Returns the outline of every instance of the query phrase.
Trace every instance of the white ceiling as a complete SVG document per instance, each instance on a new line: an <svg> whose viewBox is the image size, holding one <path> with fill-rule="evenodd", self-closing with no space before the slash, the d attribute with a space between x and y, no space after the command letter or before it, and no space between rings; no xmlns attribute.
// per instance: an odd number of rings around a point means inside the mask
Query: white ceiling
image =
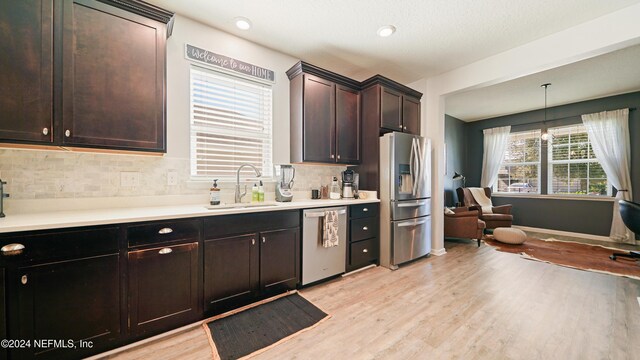
<svg viewBox="0 0 640 360"><path fill-rule="evenodd" d="M545 83L553 83L548 88L548 106L550 107L640 90L640 45L638 45L582 61L507 82L466 92L453 95L446 98L446 113L463 121L473 121L532 110L544 108L544 89L539 86Z"/></svg>
<svg viewBox="0 0 640 360"><path fill-rule="evenodd" d="M378 73L404 83L439 74L507 50L639 2L640 0L505 0L306 0L237 0L227 1L205 0L146 0L152 3L227 32L285 53L336 72L361 80ZM254 26L250 31L242 31L234 27L233 18L238 16L248 17ZM398 31L387 39L376 36L377 28L388 24L394 25Z"/></svg>

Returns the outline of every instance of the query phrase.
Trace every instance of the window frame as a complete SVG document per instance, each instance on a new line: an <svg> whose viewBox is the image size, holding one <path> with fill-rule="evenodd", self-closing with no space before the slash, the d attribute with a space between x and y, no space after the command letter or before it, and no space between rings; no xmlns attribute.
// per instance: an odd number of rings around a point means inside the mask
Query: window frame
<svg viewBox="0 0 640 360"><path fill-rule="evenodd" d="M504 161L504 158L500 165L500 168L504 167L519 166L537 165L537 192L511 192L499 191L498 182L498 177L495 183L492 187L492 193L503 195L516 196L539 195L541 194L542 184L541 174L542 160L542 141L538 141L538 161L528 162L509 163ZM537 133L538 139L541 135L541 129L531 129L527 130L517 131L510 132L509 137L513 135L524 133L530 133L532 132ZM509 175L509 182L511 178ZM508 140L510 143L511 139Z"/></svg>
<svg viewBox="0 0 640 360"><path fill-rule="evenodd" d="M205 74L211 74L214 76L226 78L253 86L267 87L270 93L269 99L268 132L268 149L262 148L262 152L261 156L264 160L268 151L268 158L259 169L262 173L262 177L258 178L264 182L273 181L275 176L273 160L274 136L273 130L274 126L274 114L273 83L243 76L233 73L192 64L189 68L189 75L188 79L189 87L189 165L190 181L197 182L209 182L215 178L220 182L235 181L235 174L206 175L202 174L197 174L197 143L195 140L194 131L223 136L234 136L233 130L217 128L217 132L214 127L208 129L200 127L196 130L194 130L194 73ZM247 132L242 130L236 130L238 136L243 136L245 137L256 134L247 134ZM253 170L249 167L245 167L242 173L253 174ZM255 136L254 139L266 139L267 136L263 137Z"/></svg>
<svg viewBox="0 0 640 360"><path fill-rule="evenodd" d="M564 125L547 128L551 136L547 142L547 194L554 196L562 196L583 198L581 197L603 198L612 197L613 190L610 182L605 172L606 182L606 194L604 195L589 194L588 191L586 194L568 193L555 193L553 187L553 165L568 165L567 180L567 185L570 190L570 184L571 164L587 164L596 163L602 166L595 154L593 158L581 159L553 160L553 140L554 136L552 134L553 130L576 127L580 127L584 128L584 132L587 136L587 154L589 154L589 149L592 149L591 140L586 129L583 124L577 122L576 124ZM588 167L586 172L587 186L587 190L589 189L590 179L590 172ZM570 149L572 144L570 139L566 146ZM576 142L576 144L585 144L585 142Z"/></svg>

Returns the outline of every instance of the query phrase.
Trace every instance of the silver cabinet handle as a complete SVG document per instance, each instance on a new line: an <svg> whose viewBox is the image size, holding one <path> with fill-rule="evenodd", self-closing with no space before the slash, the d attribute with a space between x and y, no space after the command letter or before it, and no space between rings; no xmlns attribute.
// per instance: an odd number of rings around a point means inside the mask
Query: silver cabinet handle
<svg viewBox="0 0 640 360"><path fill-rule="evenodd" d="M70 130L66 130L65 132L65 136L68 137L70 137L71 133L71 132Z"/></svg>
<svg viewBox="0 0 640 360"><path fill-rule="evenodd" d="M162 248L158 253L162 255L168 254L172 253L173 250L172 249L167 247L168 248Z"/></svg>
<svg viewBox="0 0 640 360"><path fill-rule="evenodd" d="M407 130L407 127L405 126L402 128L405 130Z"/></svg>
<svg viewBox="0 0 640 360"><path fill-rule="evenodd" d="M48 135L49 131L49 129L45 127L44 129L43 127L42 134L44 135Z"/></svg>
<svg viewBox="0 0 640 360"><path fill-rule="evenodd" d="M337 155L337 159L340 159L341 158L340 155Z"/></svg>
<svg viewBox="0 0 640 360"><path fill-rule="evenodd" d="M367 225L366 227L365 225L362 229L362 230L367 231L368 229Z"/></svg>
<svg viewBox="0 0 640 360"><path fill-rule="evenodd" d="M365 248L365 250L364 248L362 252L364 253L368 253L368 249Z"/></svg>
<svg viewBox="0 0 640 360"><path fill-rule="evenodd" d="M253 246L254 244L255 246L255 240L253 237L251 241Z"/></svg>
<svg viewBox="0 0 640 360"><path fill-rule="evenodd" d="M266 243L266 238L264 237L262 237L262 242L265 243Z"/></svg>
<svg viewBox="0 0 640 360"><path fill-rule="evenodd" d="M416 222L406 222L398 224L398 227L418 226L425 224L425 221L418 221Z"/></svg>
<svg viewBox="0 0 640 360"><path fill-rule="evenodd" d="M158 234L164 235L165 234L169 234L173 232L173 229L168 227L164 228L163 228L158 231Z"/></svg>
<svg viewBox="0 0 640 360"><path fill-rule="evenodd" d="M363 212L368 212L368 208L363 208Z"/></svg>
<svg viewBox="0 0 640 360"><path fill-rule="evenodd" d="M335 155L331 154L330 157L332 159L336 158L335 157Z"/></svg>
<svg viewBox="0 0 640 360"><path fill-rule="evenodd" d="M22 276L21 279L21 283L24 285L26 285L28 281L28 277L26 274Z"/></svg>
<svg viewBox="0 0 640 360"><path fill-rule="evenodd" d="M12 243L4 246L0 249L0 253L1 251L3 255L16 255L22 253L22 252L25 248L26 247L22 244L18 243Z"/></svg>

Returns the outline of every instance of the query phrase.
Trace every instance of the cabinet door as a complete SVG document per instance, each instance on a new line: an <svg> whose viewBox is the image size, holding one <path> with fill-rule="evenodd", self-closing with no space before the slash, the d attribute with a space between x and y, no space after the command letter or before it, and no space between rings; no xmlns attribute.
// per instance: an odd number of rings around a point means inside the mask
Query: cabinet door
<svg viewBox="0 0 640 360"><path fill-rule="evenodd" d="M20 269L10 277L11 285L18 292L17 317L17 333L13 338L37 340L44 339L64 339L72 339L78 348L74 350L52 347L48 349L36 348L26 349L15 354L17 358L79 358L84 354L93 353L106 346L120 335L120 313L119 255L108 255L54 263ZM93 348L81 348L79 340L92 341Z"/></svg>
<svg viewBox="0 0 640 360"><path fill-rule="evenodd" d="M165 51L166 33L164 24L157 22L93 0L64 1L63 64L63 95L62 144L69 145L135 150L165 151Z"/></svg>
<svg viewBox="0 0 640 360"><path fill-rule="evenodd" d="M265 291L271 291L276 292L295 288L298 282L299 276L299 258L298 254L299 232L299 228L289 229L264 232L260 233L261 238L260 255L260 287Z"/></svg>
<svg viewBox="0 0 640 360"><path fill-rule="evenodd" d="M403 131L411 134L420 135L420 100L412 97L404 96L403 99Z"/></svg>
<svg viewBox="0 0 640 360"><path fill-rule="evenodd" d="M401 132L403 128L402 119L402 108L403 102L401 93L381 86L381 120L380 127Z"/></svg>
<svg viewBox="0 0 640 360"><path fill-rule="evenodd" d="M259 274L258 261L259 245L257 244L258 234L245 235L223 238L205 241L204 260L204 287L205 309L207 313L215 312L217 313L235 307L250 303L255 296L258 289L258 278Z"/></svg>
<svg viewBox="0 0 640 360"><path fill-rule="evenodd" d="M337 152L336 157L338 163L355 164L360 163L360 141L361 137L360 104L360 96L358 90L353 89L336 84L336 102Z"/></svg>
<svg viewBox="0 0 640 360"><path fill-rule="evenodd" d="M5 277L5 268L0 268L0 339L7 339L6 305ZM6 350L4 347L0 347L0 359L7 359Z"/></svg>
<svg viewBox="0 0 640 360"><path fill-rule="evenodd" d="M304 77L304 114L303 133L304 161L313 162L324 162L335 163L336 134L335 121L335 87L334 83L317 77L305 74Z"/></svg>
<svg viewBox="0 0 640 360"><path fill-rule="evenodd" d="M129 252L129 316L132 333L136 335L170 329L196 320L198 316L197 306L199 302L197 296L198 272L198 242L186 244Z"/></svg>
<svg viewBox="0 0 640 360"><path fill-rule="evenodd" d="M0 141L24 141L48 143L52 141L52 115L53 53L52 49L53 27L52 0L22 0L18 1L0 1L0 67Z"/></svg>

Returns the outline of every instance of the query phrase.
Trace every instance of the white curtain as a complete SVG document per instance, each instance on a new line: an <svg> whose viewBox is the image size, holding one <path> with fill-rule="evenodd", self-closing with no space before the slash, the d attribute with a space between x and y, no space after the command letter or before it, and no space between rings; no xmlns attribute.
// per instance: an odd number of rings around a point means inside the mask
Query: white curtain
<svg viewBox="0 0 640 360"><path fill-rule="evenodd" d="M497 179L499 170L502 162L504 158L509 137L511 126L507 126L503 127L493 128L483 130L484 136L484 147L481 180L481 187L492 187Z"/></svg>
<svg viewBox="0 0 640 360"><path fill-rule="evenodd" d="M610 235L612 239L622 242L635 242L633 235L625 226L620 216L618 199L632 200L632 192L630 174L630 146L628 117L629 109L620 109L622 110L607 111L591 114L582 115L582 120L586 128L595 155L605 172L610 183L618 190L614 204L612 225Z"/></svg>

